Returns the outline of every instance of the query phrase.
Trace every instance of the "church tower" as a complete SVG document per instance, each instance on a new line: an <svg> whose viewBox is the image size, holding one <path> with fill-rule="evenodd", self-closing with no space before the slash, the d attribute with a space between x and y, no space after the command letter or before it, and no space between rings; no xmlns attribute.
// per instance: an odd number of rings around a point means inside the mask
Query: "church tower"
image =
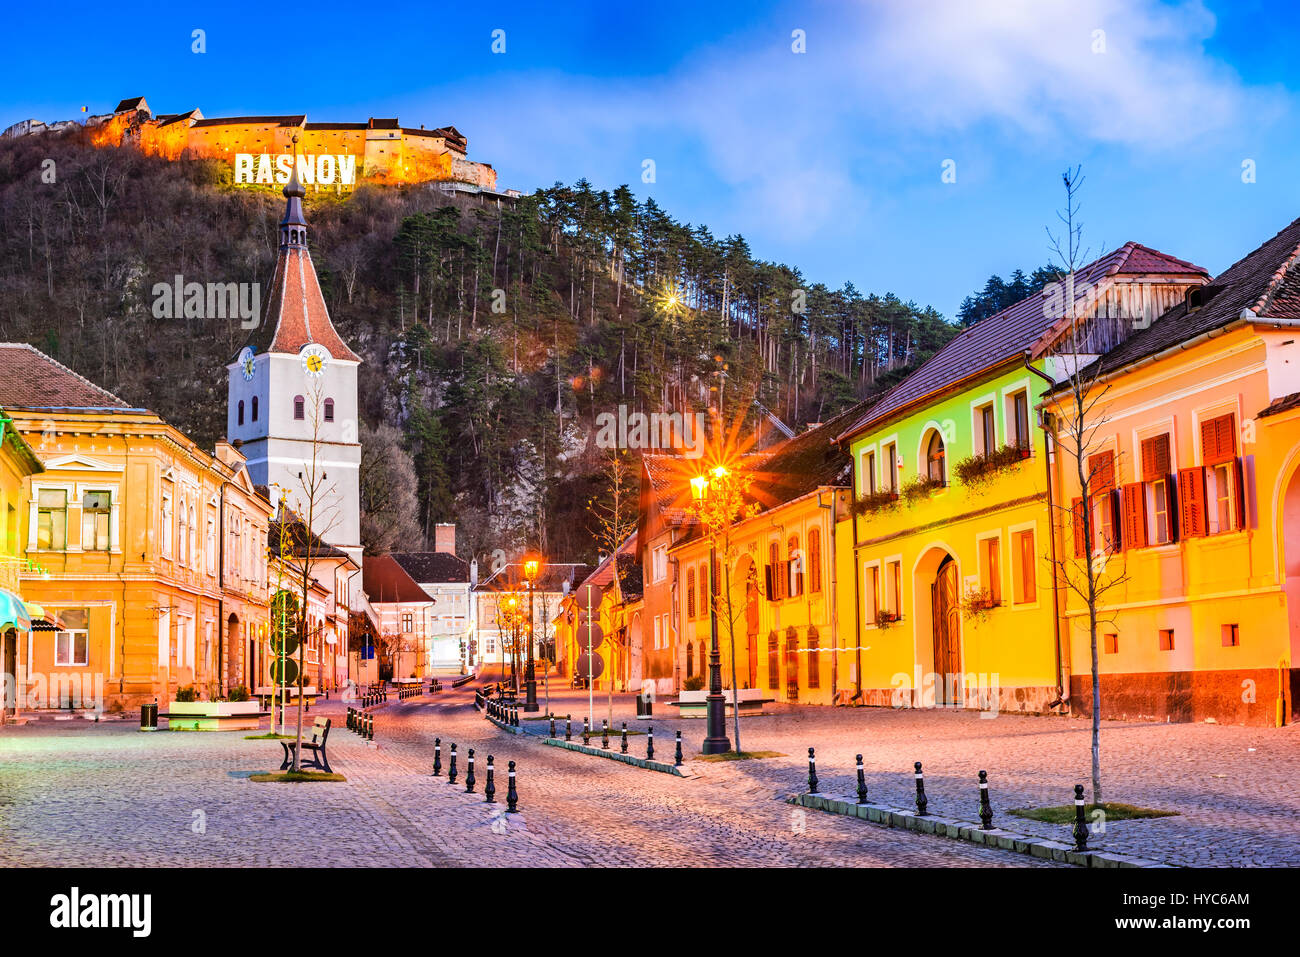
<svg viewBox="0 0 1300 957"><path fill-rule="evenodd" d="M310 472L314 454L319 479L312 517L313 531L360 563L359 476L361 449L358 439L358 367L361 360L343 341L331 323L307 245L307 226L302 207L304 191L298 179L296 157L293 173L283 191L287 205L279 229L279 251L273 279L264 303L261 325L250 343L228 367L228 438L239 441L253 481L270 487L270 498L277 503L282 491L290 508L307 520Z"/></svg>

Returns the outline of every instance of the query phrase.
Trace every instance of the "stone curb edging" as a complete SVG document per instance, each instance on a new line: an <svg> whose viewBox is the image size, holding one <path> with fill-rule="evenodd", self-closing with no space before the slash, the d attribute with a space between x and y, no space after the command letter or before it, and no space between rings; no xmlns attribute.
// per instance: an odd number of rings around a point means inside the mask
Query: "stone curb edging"
<svg viewBox="0 0 1300 957"><path fill-rule="evenodd" d="M638 758L629 754L587 746L572 742L547 737L541 740L544 745L556 747L615 760L639 767L684 778L692 776L689 770L669 764Z"/></svg>
<svg viewBox="0 0 1300 957"><path fill-rule="evenodd" d="M500 729L512 734L525 734L526 730L522 726L515 727L499 720L485 713L484 714L485 719Z"/></svg>
<svg viewBox="0 0 1300 957"><path fill-rule="evenodd" d="M919 816L913 812L872 804L858 804L854 801L837 799L818 794L800 793L787 798L787 803L840 815L860 818L889 827L896 827L956 839L1083 867L1100 868L1170 868L1168 864L1124 854L1099 851L1077 852L1070 845L1002 829L982 830L979 824L931 815Z"/></svg>

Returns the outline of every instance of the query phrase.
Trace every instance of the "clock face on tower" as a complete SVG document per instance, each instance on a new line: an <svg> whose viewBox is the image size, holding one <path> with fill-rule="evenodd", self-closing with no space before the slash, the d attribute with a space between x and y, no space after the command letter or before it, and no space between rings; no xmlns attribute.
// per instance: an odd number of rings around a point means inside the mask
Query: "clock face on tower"
<svg viewBox="0 0 1300 957"><path fill-rule="evenodd" d="M331 356L326 348L316 343L309 343L300 350L300 360L303 370L310 376L317 377L323 374L326 362Z"/></svg>
<svg viewBox="0 0 1300 957"><path fill-rule="evenodd" d="M250 347L245 347L239 355L238 363L243 377L246 381L251 381L255 373L255 363L254 354Z"/></svg>

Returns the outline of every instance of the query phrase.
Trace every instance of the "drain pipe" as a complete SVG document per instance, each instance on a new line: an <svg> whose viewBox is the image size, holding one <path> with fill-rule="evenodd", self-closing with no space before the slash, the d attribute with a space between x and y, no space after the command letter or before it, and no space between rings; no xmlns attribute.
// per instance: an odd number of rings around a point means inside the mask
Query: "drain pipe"
<svg viewBox="0 0 1300 957"><path fill-rule="evenodd" d="M1056 444L1053 433L1049 429L1044 416L1041 426L1045 440L1045 456L1044 461L1049 512L1049 544L1052 567L1054 640L1056 665L1056 698L1046 706L1052 708L1068 704L1068 696L1062 678L1062 641L1061 628L1059 571L1057 558L1055 510L1051 461ZM1027 349L1023 356L1024 367L1030 372L1044 380L1053 389L1057 384L1052 378L1031 364L1030 353Z"/></svg>

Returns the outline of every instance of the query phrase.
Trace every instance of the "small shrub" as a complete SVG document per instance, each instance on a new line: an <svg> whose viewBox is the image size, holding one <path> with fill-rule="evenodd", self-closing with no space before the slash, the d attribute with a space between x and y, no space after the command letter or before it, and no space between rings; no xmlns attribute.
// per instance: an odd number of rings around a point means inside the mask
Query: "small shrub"
<svg viewBox="0 0 1300 957"><path fill-rule="evenodd" d="M900 616L893 612L887 611L883 609L877 612L875 619L875 623L882 631L891 627L900 620Z"/></svg>
<svg viewBox="0 0 1300 957"><path fill-rule="evenodd" d="M1030 455L1030 449L1013 444L1006 444L986 454L969 456L956 462L953 467L953 474L967 487L976 488L986 484L1000 472L1013 468Z"/></svg>
<svg viewBox="0 0 1300 957"><path fill-rule="evenodd" d="M899 494L890 490L885 490L864 495L857 498L850 504L850 512L856 516L873 513L898 506Z"/></svg>
<svg viewBox="0 0 1300 957"><path fill-rule="evenodd" d="M701 675L695 675L685 679L683 683L683 689L689 691L695 691L702 690L704 686L704 677Z"/></svg>
<svg viewBox="0 0 1300 957"><path fill-rule="evenodd" d="M901 496L906 499L909 504L915 504L919 501L929 497L933 492L947 487L945 482L933 479L926 475L917 475L902 485Z"/></svg>
<svg viewBox="0 0 1300 957"><path fill-rule="evenodd" d="M186 685L177 689L175 700L178 702L194 702L198 700L198 690L192 685Z"/></svg>
<svg viewBox="0 0 1300 957"><path fill-rule="evenodd" d="M247 687L243 685L238 685L231 688L228 694L227 699L232 702L240 702L249 700L249 691Z"/></svg>

